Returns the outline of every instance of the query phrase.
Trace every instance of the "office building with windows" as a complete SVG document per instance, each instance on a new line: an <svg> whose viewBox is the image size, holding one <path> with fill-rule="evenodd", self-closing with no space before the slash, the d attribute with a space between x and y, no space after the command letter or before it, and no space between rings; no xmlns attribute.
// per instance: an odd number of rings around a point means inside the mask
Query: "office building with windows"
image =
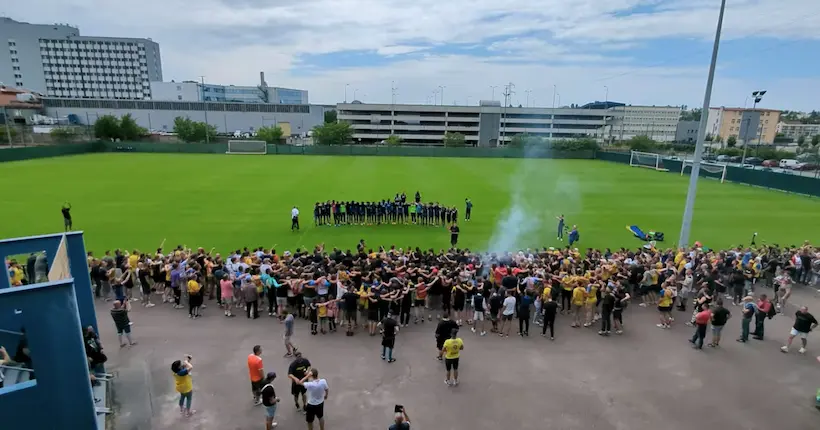
<svg viewBox="0 0 820 430"><path fill-rule="evenodd" d="M301 90L267 86L264 76L264 72L260 72L260 84L255 86L218 85L193 81L173 82L150 82L152 100L163 101L196 101L242 103L296 104L309 104L307 90Z"/></svg>
<svg viewBox="0 0 820 430"><path fill-rule="evenodd" d="M602 140L605 123L611 119L612 111L604 109L502 107L498 101L481 101L479 106L417 105L342 103L337 105L338 120L350 123L354 131L353 140L365 144L376 144L386 139L392 134L398 135L405 143L415 145L442 145L445 133L454 131L464 135L467 145L493 147L508 144L515 135L522 134L549 139L581 138L586 137Z"/></svg>
<svg viewBox="0 0 820 430"><path fill-rule="evenodd" d="M642 106L622 105L608 108L613 112L605 134L614 141L621 141L628 140L636 136L645 136L657 142L671 142L675 141L682 108L678 106Z"/></svg>
<svg viewBox="0 0 820 430"><path fill-rule="evenodd" d="M785 137L790 138L796 142L801 136L806 139L810 139L815 136L820 134L820 124L806 124L790 122L786 122L780 121L777 126L777 133L781 134Z"/></svg>
<svg viewBox="0 0 820 430"><path fill-rule="evenodd" d="M45 25L21 22L0 16L0 82L58 98L117 99L151 99L150 81L162 81L162 70L159 45L149 39L81 36L78 28L62 24Z"/></svg>
<svg viewBox="0 0 820 430"><path fill-rule="evenodd" d="M717 107L709 109L707 120L707 134L714 138L719 136L724 142L730 137L734 137L739 143L742 139L739 135L744 112L760 112L760 120L756 134L748 139L749 144L772 144L777 133L777 126L780 121L781 111L769 109L750 109L736 108Z"/></svg>

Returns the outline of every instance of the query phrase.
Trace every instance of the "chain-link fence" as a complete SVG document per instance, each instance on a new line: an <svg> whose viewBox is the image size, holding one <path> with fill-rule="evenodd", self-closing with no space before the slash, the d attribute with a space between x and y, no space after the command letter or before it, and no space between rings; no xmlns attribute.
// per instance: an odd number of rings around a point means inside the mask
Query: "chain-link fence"
<svg viewBox="0 0 820 430"><path fill-rule="evenodd" d="M93 128L87 126L67 125L27 125L11 123L6 125L0 124L0 146L9 147L27 146L60 143L89 141L93 140Z"/></svg>

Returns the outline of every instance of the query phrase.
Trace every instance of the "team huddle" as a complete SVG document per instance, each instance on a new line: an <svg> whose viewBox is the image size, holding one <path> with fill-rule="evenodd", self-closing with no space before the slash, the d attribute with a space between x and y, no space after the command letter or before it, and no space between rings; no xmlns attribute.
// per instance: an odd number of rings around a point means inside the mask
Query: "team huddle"
<svg viewBox="0 0 820 430"><path fill-rule="evenodd" d="M406 193L396 194L394 198L377 201L339 201L333 200L315 203L313 212L314 224L318 226L331 225L335 226L346 225L371 225L407 223L438 226L450 224L458 220L458 209L435 202L421 203L421 194L417 191L413 202L408 202ZM471 215L472 203L469 199L465 199L465 219L469 220Z"/></svg>

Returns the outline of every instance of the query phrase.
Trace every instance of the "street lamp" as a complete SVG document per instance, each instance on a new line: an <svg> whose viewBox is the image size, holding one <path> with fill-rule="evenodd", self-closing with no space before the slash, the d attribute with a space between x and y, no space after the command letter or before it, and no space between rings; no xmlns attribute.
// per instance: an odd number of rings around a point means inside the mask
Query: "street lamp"
<svg viewBox="0 0 820 430"><path fill-rule="evenodd" d="M347 90L350 85L351 84L345 84L345 93L344 102L346 105L347 101Z"/></svg>
<svg viewBox="0 0 820 430"><path fill-rule="evenodd" d="M446 86L439 86L441 97L441 104L443 107L444 93L444 88L445 90Z"/></svg>
<svg viewBox="0 0 820 430"><path fill-rule="evenodd" d="M530 95L532 91L533 90L527 89L529 90L525 90L526 96L526 107L530 107L529 100Z"/></svg>
<svg viewBox="0 0 820 430"><path fill-rule="evenodd" d="M495 85L490 86L490 87L492 90L491 96L491 100L495 101L494 94L495 89L499 86Z"/></svg>
<svg viewBox="0 0 820 430"><path fill-rule="evenodd" d="M746 120L748 121L746 131L743 136L744 140L744 146L742 158L741 165L745 164L746 157L748 145L748 141L747 137L750 125L751 117ZM752 92L753 102L753 111L756 110L756 105L760 102L767 91L765 90L758 90ZM762 139L762 135L763 125L761 121L763 116L761 111L758 126L760 130L758 136L758 148L761 143Z"/></svg>

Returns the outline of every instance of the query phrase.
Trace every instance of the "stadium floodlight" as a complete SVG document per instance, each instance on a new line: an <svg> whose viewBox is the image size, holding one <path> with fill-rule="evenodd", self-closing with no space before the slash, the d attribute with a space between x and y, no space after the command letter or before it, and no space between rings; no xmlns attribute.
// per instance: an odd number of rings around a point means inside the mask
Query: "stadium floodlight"
<svg viewBox="0 0 820 430"><path fill-rule="evenodd" d="M753 107L752 111L756 111L756 105L760 102L767 91L765 90L757 90L752 92L753 99ZM746 157L748 145L748 140L746 136L743 136L744 143L743 148L743 152L741 161L741 165L745 164ZM758 126L760 131L759 130L758 140L757 144L760 145L762 140L762 132L763 126L759 122ZM747 124L747 134L748 132L748 128L752 124ZM762 119L762 111L760 116Z"/></svg>

